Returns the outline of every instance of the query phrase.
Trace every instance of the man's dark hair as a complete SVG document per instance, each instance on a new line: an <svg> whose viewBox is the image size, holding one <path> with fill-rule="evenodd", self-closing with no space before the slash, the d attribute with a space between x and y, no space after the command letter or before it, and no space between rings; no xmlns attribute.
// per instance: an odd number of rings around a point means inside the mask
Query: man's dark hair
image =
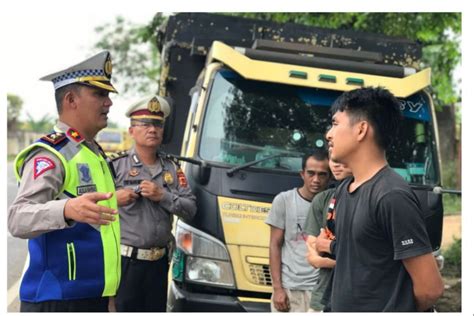
<svg viewBox="0 0 474 316"><path fill-rule="evenodd" d="M314 152L305 154L303 157L302 164L302 170L305 170L307 161L310 157L313 157L315 160L320 161L329 160L329 157L328 152L326 149L322 148L320 149L316 149Z"/></svg>
<svg viewBox="0 0 474 316"><path fill-rule="evenodd" d="M82 86L79 84L70 84L56 90L55 93L55 98L58 114L61 114L62 110L62 104L64 96L69 92L79 93Z"/></svg>
<svg viewBox="0 0 474 316"><path fill-rule="evenodd" d="M367 120L374 130L375 141L382 149L386 150L397 134L402 117L399 100L390 92L383 88L378 87L376 88L361 88L346 92L337 98L331 108L332 115L339 111L343 112L346 110L352 124L356 123L362 120Z"/></svg>

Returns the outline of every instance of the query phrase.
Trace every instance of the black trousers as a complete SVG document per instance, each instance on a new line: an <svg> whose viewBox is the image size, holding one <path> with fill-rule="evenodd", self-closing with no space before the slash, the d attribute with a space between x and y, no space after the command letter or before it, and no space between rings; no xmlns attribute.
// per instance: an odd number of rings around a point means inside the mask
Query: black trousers
<svg viewBox="0 0 474 316"><path fill-rule="evenodd" d="M168 280L168 269L169 267L167 254L160 259L155 261L138 260L122 256L122 273L120 285L115 300L116 308L117 312L166 312Z"/></svg>
<svg viewBox="0 0 474 316"><path fill-rule="evenodd" d="M38 303L34 303L26 302L22 301L20 307L20 312L108 312L108 305L109 297L103 297L101 298L84 299L74 300L62 300L46 301Z"/></svg>

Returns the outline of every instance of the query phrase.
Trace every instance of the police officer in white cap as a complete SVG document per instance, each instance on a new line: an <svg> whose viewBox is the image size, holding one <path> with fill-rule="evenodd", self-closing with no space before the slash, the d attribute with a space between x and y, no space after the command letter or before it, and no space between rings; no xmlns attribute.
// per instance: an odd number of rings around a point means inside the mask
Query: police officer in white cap
<svg viewBox="0 0 474 316"><path fill-rule="evenodd" d="M125 114L131 119L129 132L135 143L133 148L112 161L117 175L116 181L121 227L122 280L116 298L116 310L126 312L145 311L166 312L169 260L169 249L174 240L171 230L174 215L190 220L195 215L196 209L195 197L192 193L185 176L177 163L168 159L158 151L163 139L163 129L166 117L170 114L170 107L166 99L159 96L152 95L144 98L131 106Z"/></svg>
<svg viewBox="0 0 474 316"><path fill-rule="evenodd" d="M18 195L9 209L8 226L12 236L29 239L29 265L23 277L20 288L21 312L78 312L85 311L108 312L109 297L115 296L120 280L120 234L113 174L107 163L103 152L94 140L96 133L107 125L107 117L112 103L108 92L117 92L111 83L112 64L110 54L104 51L76 65L43 78L54 83L55 95L59 117L53 132L43 137L22 151L15 160L15 171L19 184Z"/></svg>

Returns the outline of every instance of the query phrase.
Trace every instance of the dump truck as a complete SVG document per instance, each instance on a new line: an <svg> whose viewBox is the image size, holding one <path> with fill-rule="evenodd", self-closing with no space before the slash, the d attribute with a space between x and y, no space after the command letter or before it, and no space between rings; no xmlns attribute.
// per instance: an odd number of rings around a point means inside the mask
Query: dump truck
<svg viewBox="0 0 474 316"><path fill-rule="evenodd" d="M107 154L120 152L126 150L130 148L132 144L132 140L127 130L118 128L105 128L98 132L95 138L97 142L101 145L102 148Z"/></svg>
<svg viewBox="0 0 474 316"><path fill-rule="evenodd" d="M183 168L197 200L198 213L190 222L180 219L175 222L176 247L172 257L171 277L168 301L168 311L269 312L272 283L269 266L269 227L264 223L276 194L302 184L299 172L304 154L326 146L325 133L331 125L330 106L342 92L362 87L386 87L400 100L404 121L396 140L387 153L389 165L409 183L420 200L433 251L440 249L442 232L443 210L441 187L439 142L432 98L429 92L430 68L420 69L421 46L415 41L378 34L320 28L289 23L284 24L232 16L201 13L180 13L169 17L161 27L157 39L162 61L159 95L173 98L173 109L165 127L164 151L183 161Z"/></svg>

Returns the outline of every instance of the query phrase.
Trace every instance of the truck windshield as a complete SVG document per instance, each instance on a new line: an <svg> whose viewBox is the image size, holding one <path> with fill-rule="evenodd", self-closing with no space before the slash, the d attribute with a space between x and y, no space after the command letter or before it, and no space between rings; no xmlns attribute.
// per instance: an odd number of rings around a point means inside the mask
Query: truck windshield
<svg viewBox="0 0 474 316"><path fill-rule="evenodd" d="M331 120L329 109L331 104L342 93L338 91L302 87L248 80L230 70L222 69L216 73L210 91L199 148L199 156L206 161L226 164L233 167L278 154L276 158L265 160L250 167L277 170L286 170L297 172L301 169L302 158L304 154L326 146L325 133L330 128ZM439 180L436 153L436 147L428 98L424 94L419 93L401 101L404 118L403 125L396 141L387 153L390 166L411 183L433 185L438 184Z"/></svg>

